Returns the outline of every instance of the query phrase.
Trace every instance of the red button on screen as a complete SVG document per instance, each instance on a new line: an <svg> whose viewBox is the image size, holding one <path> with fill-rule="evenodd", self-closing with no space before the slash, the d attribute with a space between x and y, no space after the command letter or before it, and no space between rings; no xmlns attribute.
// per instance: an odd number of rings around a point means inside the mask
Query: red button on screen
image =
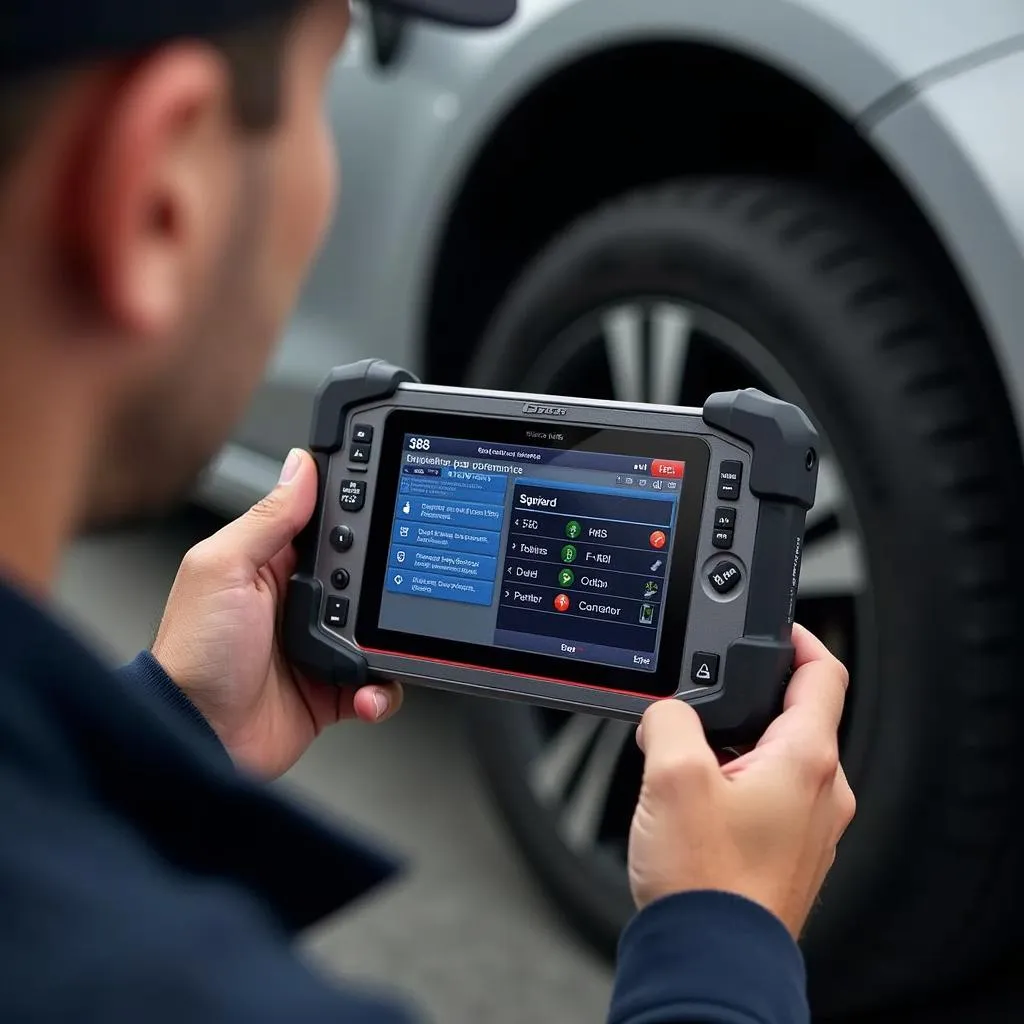
<svg viewBox="0 0 1024 1024"><path fill-rule="evenodd" d="M653 460L651 464L651 474L656 477L678 479L682 477L684 464L678 461L662 460Z"/></svg>

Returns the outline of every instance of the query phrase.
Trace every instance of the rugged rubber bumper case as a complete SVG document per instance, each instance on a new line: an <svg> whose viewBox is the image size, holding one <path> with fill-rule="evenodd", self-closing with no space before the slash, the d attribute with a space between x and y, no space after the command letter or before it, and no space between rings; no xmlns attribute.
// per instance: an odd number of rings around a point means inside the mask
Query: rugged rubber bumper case
<svg viewBox="0 0 1024 1024"><path fill-rule="evenodd" d="M712 395L701 410L643 406L621 407L572 399L536 399L567 405L571 414L614 422L615 408L634 426L690 433L706 438L712 454L701 516L702 535L711 533L722 493L715 467L733 459L744 470L736 489L744 527L735 532L746 548L742 604L718 601L707 583L719 553L702 539L696 555L690 611L677 696L697 708L711 743L720 747L754 743L780 709L793 658L792 629L806 514L813 504L817 479L817 433L800 409L750 389ZM651 698L619 693L598 694L548 679L505 679L500 672L475 670L470 666L439 667L360 648L351 635L344 639L323 626L328 572L323 567L324 536L337 524L339 512L327 491L333 462L344 461L346 436L355 412L376 408L382 424L391 401L429 410L442 405L445 411L491 402L497 415L523 414L525 396L424 387L408 372L378 360L367 360L334 370L320 389L315 405L309 444L318 467L320 493L315 517L297 541L297 567L289 584L283 624L283 641L288 658L309 676L338 685L360 685L372 677L394 677L463 693L504 698L634 720L641 716ZM722 652L714 686L692 685L702 650Z"/></svg>

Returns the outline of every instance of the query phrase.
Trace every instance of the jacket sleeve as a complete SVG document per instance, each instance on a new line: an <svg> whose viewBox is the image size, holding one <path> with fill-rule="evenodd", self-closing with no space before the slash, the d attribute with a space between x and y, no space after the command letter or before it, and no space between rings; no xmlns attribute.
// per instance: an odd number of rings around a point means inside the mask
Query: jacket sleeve
<svg viewBox="0 0 1024 1024"><path fill-rule="evenodd" d="M146 691L160 703L173 716L222 750L221 741L204 716L178 685L173 681L150 651L142 651L130 662L119 669L118 674L124 684L130 687Z"/></svg>
<svg viewBox="0 0 1024 1024"><path fill-rule="evenodd" d="M87 1024L408 1024L415 1019L404 1006L367 989L343 987L318 974L298 956L260 902L221 878L188 874L151 852L137 833L92 804L5 772L0 762L0 805L4 810L4 828L0 830L0 876L4 881L3 926L0 942L0 1021L74 1021Z"/></svg>
<svg viewBox="0 0 1024 1024"><path fill-rule="evenodd" d="M708 891L679 894L659 900L644 909L630 922L620 941L618 964L608 1024L809 1024L805 969L800 950L779 920L757 904L729 893Z"/></svg>

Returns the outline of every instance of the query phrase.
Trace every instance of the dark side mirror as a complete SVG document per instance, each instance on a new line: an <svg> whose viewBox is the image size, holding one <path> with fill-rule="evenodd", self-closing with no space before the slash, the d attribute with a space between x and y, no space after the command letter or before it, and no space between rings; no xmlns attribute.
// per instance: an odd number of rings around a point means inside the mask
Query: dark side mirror
<svg viewBox="0 0 1024 1024"><path fill-rule="evenodd" d="M400 54L402 45L406 37L408 26L408 19L403 15L375 6L368 10L369 26L375 61L379 68L386 68L392 65Z"/></svg>

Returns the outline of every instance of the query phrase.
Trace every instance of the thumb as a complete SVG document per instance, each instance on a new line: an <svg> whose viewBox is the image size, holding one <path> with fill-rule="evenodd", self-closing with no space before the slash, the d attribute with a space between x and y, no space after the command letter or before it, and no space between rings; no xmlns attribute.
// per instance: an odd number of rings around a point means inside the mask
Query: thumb
<svg viewBox="0 0 1024 1024"><path fill-rule="evenodd" d="M220 531L220 541L237 557L241 557L255 569L261 568L290 543L307 524L315 508L317 493L317 467L311 456L301 449L293 449L284 463L279 481L274 489L245 513Z"/></svg>
<svg viewBox="0 0 1024 1024"><path fill-rule="evenodd" d="M683 768L684 764L697 769L718 770L718 760L708 744L700 718L693 708L676 697L655 701L645 712L637 734L637 743L645 757L645 771L657 772L663 768L672 771Z"/></svg>

